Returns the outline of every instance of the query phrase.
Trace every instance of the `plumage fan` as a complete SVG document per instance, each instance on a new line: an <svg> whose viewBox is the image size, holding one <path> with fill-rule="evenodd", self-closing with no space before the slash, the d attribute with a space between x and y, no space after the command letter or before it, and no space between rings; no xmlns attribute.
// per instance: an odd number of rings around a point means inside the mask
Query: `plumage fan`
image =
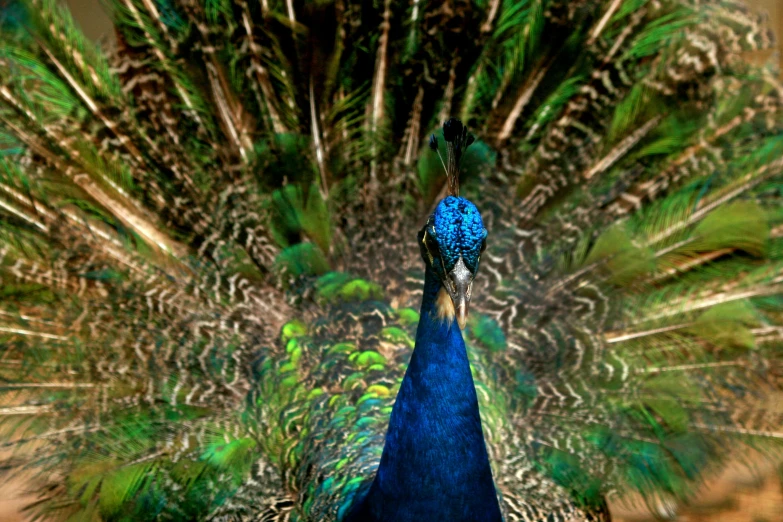
<svg viewBox="0 0 783 522"><path fill-rule="evenodd" d="M12 454L5 466L35 470L40 496L33 513L70 520L499 520L514 521L609 520L605 498L633 493L653 504L686 498L740 442L774 452L782 420L763 408L763 399L778 388L783 311L783 124L780 86L772 70L744 64L742 53L773 46L765 25L734 0L523 0L381 1L111 0L118 44L112 58L91 45L56 0L26 0L3 12L0 59L0 279L0 416Z"/></svg>

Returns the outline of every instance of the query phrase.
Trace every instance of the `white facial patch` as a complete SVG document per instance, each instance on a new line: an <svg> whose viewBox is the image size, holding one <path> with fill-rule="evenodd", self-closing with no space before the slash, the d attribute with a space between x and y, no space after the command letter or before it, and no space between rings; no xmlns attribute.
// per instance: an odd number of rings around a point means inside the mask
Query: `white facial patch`
<svg viewBox="0 0 783 522"><path fill-rule="evenodd" d="M451 298L445 288L441 287L436 298L436 303L437 315L439 319L451 322L455 319L455 311L452 299Z"/></svg>

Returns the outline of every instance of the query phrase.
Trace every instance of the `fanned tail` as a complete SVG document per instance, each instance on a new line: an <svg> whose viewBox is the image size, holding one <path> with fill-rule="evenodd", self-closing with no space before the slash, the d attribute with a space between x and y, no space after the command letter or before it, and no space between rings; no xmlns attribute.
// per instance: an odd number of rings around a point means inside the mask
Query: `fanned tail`
<svg viewBox="0 0 783 522"><path fill-rule="evenodd" d="M545 520L552 513L585 519L606 517L605 495L639 492L649 501L685 497L739 440L766 450L779 444L781 419L765 409L763 399L780 388L781 280L783 215L779 210L783 144L780 85L771 69L745 65L741 55L773 45L766 25L737 2L684 0L376 2L284 2L115 0L111 5L118 37L117 56L111 61L81 35L67 12L51 0L30 0L4 20L0 61L0 279L0 376L2 428L15 452L9 465L26 464L45 484L36 513L64 518L338 520L375 471L390 409L411 350L421 273L415 230L447 188L440 159L428 149L427 138L448 116L459 115L479 139L463 156L460 187L481 209L490 234L473 292L474 314L465 330L496 480L507 520Z"/></svg>
<svg viewBox="0 0 783 522"><path fill-rule="evenodd" d="M581 35L589 50L578 59L537 113L560 109L544 128L527 124L528 135L498 134L508 140L509 157L500 159L507 168L475 188L475 197L495 207L490 235L496 248L486 252L476 290L478 315L470 333L489 385L483 411L492 436L501 493L508 498L511 519L536 519L557 508L548 491L557 484L571 492L577 504L601 510L605 494L641 493L649 503L682 499L741 442L767 450L779 448L782 420L764 399L780 387L780 310L781 282L779 188L782 171L780 87L771 71L753 69L738 59L741 52L769 44L765 33L748 14L727 3L676 6L611 2ZM570 52L566 43L541 61L544 68ZM545 81L534 67L528 79L539 92ZM736 21L734 38L726 38L724 20ZM518 102L529 102L528 93L521 89ZM510 199L508 183L517 189Z"/></svg>
<svg viewBox="0 0 783 522"><path fill-rule="evenodd" d="M245 460L253 445L243 436L237 411L250 386L246 367L273 344L286 316L286 300L268 276L279 249L268 234L265 194L247 170L240 139L212 149L206 144L224 141L201 95L169 61L147 68L150 83L159 74L175 86L157 94L132 67L143 58L130 53L114 73L101 53L83 38L66 11L53 2L34 2L16 38L5 37L1 71L3 159L0 207L3 217L0 271L4 295L0 320L2 340L3 426L16 459L35 469L70 469L65 483L59 476L41 475L42 481L52 481L36 504L41 513L66 518L71 515L110 518L124 512L148 518L167 513L187 518L209 514L261 459ZM266 499L282 496L279 479L273 473L264 484ZM159 493L178 490L176 497Z"/></svg>

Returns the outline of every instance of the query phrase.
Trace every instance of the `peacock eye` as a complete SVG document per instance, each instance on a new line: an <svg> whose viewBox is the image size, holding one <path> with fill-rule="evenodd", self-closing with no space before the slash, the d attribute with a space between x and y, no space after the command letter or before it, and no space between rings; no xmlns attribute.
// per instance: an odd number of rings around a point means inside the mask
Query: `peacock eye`
<svg viewBox="0 0 783 522"><path fill-rule="evenodd" d="M480 253L483 253L486 249L486 239L484 239L481 244L480 251Z"/></svg>
<svg viewBox="0 0 783 522"><path fill-rule="evenodd" d="M425 245L430 254L435 257L439 256L439 247L437 243L433 237L431 233L425 231L424 239Z"/></svg>

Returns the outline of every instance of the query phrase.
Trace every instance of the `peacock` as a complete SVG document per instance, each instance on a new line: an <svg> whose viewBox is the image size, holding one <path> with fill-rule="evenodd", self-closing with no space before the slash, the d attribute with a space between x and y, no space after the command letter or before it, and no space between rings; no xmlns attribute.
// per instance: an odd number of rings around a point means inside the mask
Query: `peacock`
<svg viewBox="0 0 783 522"><path fill-rule="evenodd" d="M783 89L774 66L747 59L775 46L765 20L735 0L109 0L116 39L102 47L87 39L58 0L17 0L5 4L0 20L0 427L4 472L23 473L35 496L26 514L38 520L390 521L610 521L609 502L638 502L669 516L726 462L752 450L779 457L783 419L769 404L783 383Z"/></svg>

